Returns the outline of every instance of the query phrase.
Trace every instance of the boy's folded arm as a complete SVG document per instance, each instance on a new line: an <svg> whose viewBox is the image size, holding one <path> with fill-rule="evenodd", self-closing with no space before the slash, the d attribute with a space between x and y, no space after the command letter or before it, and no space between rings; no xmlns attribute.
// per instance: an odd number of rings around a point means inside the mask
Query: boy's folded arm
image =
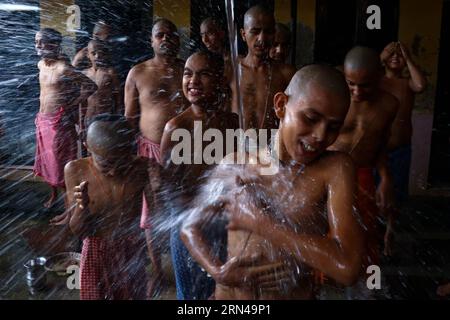
<svg viewBox="0 0 450 320"><path fill-rule="evenodd" d="M253 214L234 218L239 220L232 229L245 229L256 233L265 238L279 249L290 253L298 261L323 272L328 276L345 285L350 285L356 281L360 272L363 248L363 240L362 231L353 212L355 186L355 174L353 165L348 158L347 164L339 164L339 174L330 175L330 180L328 184L328 213L329 231L327 235L298 233L290 227L276 221L262 212L259 208L255 208Z"/></svg>
<svg viewBox="0 0 450 320"><path fill-rule="evenodd" d="M209 221L212 215L216 214L221 209L217 207L217 203L207 207L200 212L196 212L188 217L182 225L180 232L180 237L192 256L206 271L209 274L213 277L216 282L220 282L219 276L222 263L211 251L211 248L205 239L202 231L201 226Z"/></svg>

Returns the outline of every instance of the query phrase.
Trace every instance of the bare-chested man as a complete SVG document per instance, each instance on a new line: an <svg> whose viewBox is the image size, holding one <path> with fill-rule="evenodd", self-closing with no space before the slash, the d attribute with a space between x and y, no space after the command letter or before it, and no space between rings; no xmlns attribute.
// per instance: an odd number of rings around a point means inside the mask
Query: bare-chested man
<svg viewBox="0 0 450 320"><path fill-rule="evenodd" d="M106 42L108 41L112 34L112 29L110 25L103 21L99 21L95 23L93 30L92 37L93 40L98 40ZM80 70L88 69L92 66L88 54L88 47L85 47L76 54L72 60L72 65L76 68Z"/></svg>
<svg viewBox="0 0 450 320"><path fill-rule="evenodd" d="M202 138L203 133L210 129L218 131L224 136L226 129L237 129L239 125L237 115L230 112L224 112L219 94L224 83L224 62L222 56L207 51L195 53L185 63L182 82L184 94L191 106L182 113L169 121L166 126L161 145L162 149L163 163L166 172L164 193L174 199L165 199L164 202L170 202L179 212L190 206L192 201L205 179L205 173L215 165L206 163L202 155L207 143L202 141L194 141L196 137ZM198 266L194 265L179 237L179 226L175 225L172 230L171 241L171 249L176 279L178 299L207 299L213 292L214 285L213 281L200 271ZM189 163L177 164L175 157L180 155L171 153L179 142L171 140L176 133L184 131L190 133L190 140L182 143L190 143L192 148L189 154L183 154L183 159L190 159ZM225 143L222 150L222 157L226 153ZM194 149L198 143L202 146L200 150ZM172 211L172 217L176 219L177 213ZM217 163L223 159L217 154ZM198 162L194 159L199 156L203 158ZM181 152L189 152L187 149Z"/></svg>
<svg viewBox="0 0 450 320"><path fill-rule="evenodd" d="M427 82L426 78L419 68L412 60L407 48L401 42L392 42L386 46L381 55L381 61L385 68L385 74L381 82L381 88L395 96L400 102L399 108L391 129L391 135L388 142L389 160L389 164L393 177L397 204L399 205L406 200L408 194L409 176L411 157L412 117L412 112L414 105L415 94L423 92L427 86ZM410 76L405 77L403 73L406 66Z"/></svg>
<svg viewBox="0 0 450 320"><path fill-rule="evenodd" d="M64 188L64 167L66 163L77 158L77 134L75 126L79 117L78 111L80 103L84 103L87 99L97 88L95 83L81 73L76 71L66 60L60 58L62 36L57 30L45 28L35 34L35 47L40 60L38 64L40 88L40 109L36 119L36 155L34 167L34 173L44 179L52 188L51 195L45 206L50 207L56 199L58 187Z"/></svg>
<svg viewBox="0 0 450 320"><path fill-rule="evenodd" d="M119 80L116 72L109 64L110 55L107 43L99 40L91 40L88 44L88 56L92 67L84 71L85 75L95 82L98 88L94 94L89 97L86 111L84 114L84 124L88 124L90 119L99 114L106 113L110 113L123 114L123 99L121 93Z"/></svg>
<svg viewBox="0 0 450 320"><path fill-rule="evenodd" d="M281 23L275 23L275 34L274 41L270 50L269 54L270 58L281 63L286 63L290 53L291 45L291 33L288 27Z"/></svg>
<svg viewBox="0 0 450 320"><path fill-rule="evenodd" d="M309 299L314 297L314 270L319 270L340 283L349 285L356 281L360 272L363 247L362 231L353 212L355 184L355 171L351 158L344 153L327 151L327 147L336 140L350 104L350 96L343 75L330 67L314 65L303 68L295 74L285 93L277 93L274 99L275 111L280 120L279 131L275 139L279 142L279 147L271 152L274 161L279 160L279 172L273 175L260 174L261 165L247 164L242 170L234 171L232 166L224 164L218 167L211 179L225 190L216 203L207 206L205 210L195 213L184 223L182 231L183 240L193 256L216 281L216 299ZM229 217L228 234L228 257L225 263L217 259L210 247L204 240L210 222L220 217L224 213ZM262 263L270 263L280 271L274 274L258 272ZM246 265L255 258L259 260Z"/></svg>
<svg viewBox="0 0 450 320"><path fill-rule="evenodd" d="M277 128L277 122L273 107L273 98L275 93L284 91L295 72L295 68L291 66L277 62L272 61L269 57L269 51L273 42L275 30L275 22L273 13L266 8L261 6L254 6L247 11L244 16L244 27L241 31L241 35L248 48L248 52L245 57L239 58L240 78L240 90L243 109L244 123L244 129L254 128L255 129L273 129ZM233 97L232 104L232 111L238 113L240 103L238 97L236 83L234 76L230 85Z"/></svg>
<svg viewBox="0 0 450 320"><path fill-rule="evenodd" d="M229 83L232 78L232 64L229 50L227 44L225 36L225 32L219 22L213 18L209 17L202 21L200 28L200 33L202 41L208 51L215 53L223 56L225 66L224 69L224 76L225 74L224 82L228 84L223 86L223 91L222 93L224 102L223 105L224 111L231 111L231 88L229 87Z"/></svg>
<svg viewBox="0 0 450 320"><path fill-rule="evenodd" d="M161 163L160 145L165 125L172 118L183 109L184 102L182 90L182 76L184 64L177 56L180 44L176 26L170 21L166 19L158 19L154 24L152 30L151 43L155 56L151 59L134 66L130 71L127 78L125 88L125 115L134 127L140 131L140 135L138 139L138 155L153 158ZM141 227L145 229L150 228L147 220L148 212L144 204Z"/></svg>
<svg viewBox="0 0 450 320"><path fill-rule="evenodd" d="M358 208L366 229L367 241L367 255L365 261L365 266L378 263L379 253L378 243L380 238L378 228L379 213L389 214L394 201L393 197L392 178L387 166L387 143L390 136L390 129L398 109L398 100L392 95L379 89L379 84L382 74L380 60L378 54L371 49L364 47L355 47L346 54L344 65L344 71L351 95L351 105L344 124L337 140L331 149L346 152L351 156L358 169L357 173L358 181ZM374 168L378 169L381 181L376 191L373 173Z"/></svg>
<svg viewBox="0 0 450 320"><path fill-rule="evenodd" d="M103 114L94 118L88 129L86 145L92 156L67 163L65 175L70 207L64 220L68 222L71 230L83 239L82 255L80 269L80 299L88 300L118 299L122 300L146 298L147 283L146 278L145 240L139 226L142 203L142 193L144 192L151 208L154 203L154 192L159 182L159 166L155 161L134 155L135 134L124 116ZM153 269L152 282L160 273L160 264L156 264ZM150 251L152 262L158 261Z"/></svg>

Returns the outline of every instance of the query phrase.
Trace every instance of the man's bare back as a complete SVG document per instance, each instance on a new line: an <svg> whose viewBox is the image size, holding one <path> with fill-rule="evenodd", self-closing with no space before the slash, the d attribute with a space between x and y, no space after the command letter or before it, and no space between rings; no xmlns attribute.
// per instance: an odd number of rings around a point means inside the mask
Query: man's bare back
<svg viewBox="0 0 450 320"><path fill-rule="evenodd" d="M376 165L377 158L387 139L389 137L390 127L397 111L398 106L398 102L396 98L390 94L383 91L381 91L373 100L369 101L356 102L352 101L350 108L339 136L336 142L332 145L331 149L349 153L352 157L357 167L372 167Z"/></svg>

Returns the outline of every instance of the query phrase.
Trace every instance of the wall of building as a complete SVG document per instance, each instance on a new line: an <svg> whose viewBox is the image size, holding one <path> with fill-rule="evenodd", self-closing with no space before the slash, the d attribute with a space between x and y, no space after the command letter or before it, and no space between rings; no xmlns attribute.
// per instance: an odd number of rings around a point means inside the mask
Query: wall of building
<svg viewBox="0 0 450 320"><path fill-rule="evenodd" d="M427 186L433 119L433 111L435 103L436 88L438 65L440 32L441 24L442 0L430 0L426 1L418 0L400 0L399 33L399 40L405 43L410 50L413 59L422 69L426 73L429 85L425 93L417 95L413 117L414 132L413 137L413 152L411 168L410 192L417 195L428 194L433 194L433 190L429 190Z"/></svg>

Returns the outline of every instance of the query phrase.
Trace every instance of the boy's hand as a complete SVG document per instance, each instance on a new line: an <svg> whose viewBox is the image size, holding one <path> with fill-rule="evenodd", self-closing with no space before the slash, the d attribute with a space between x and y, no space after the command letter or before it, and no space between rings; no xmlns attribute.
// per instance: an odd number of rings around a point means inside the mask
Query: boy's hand
<svg viewBox="0 0 450 320"><path fill-rule="evenodd" d="M88 181L84 181L80 183L80 185L74 187L74 195L75 203L76 201L78 207L83 210L87 209L89 204L88 187Z"/></svg>
<svg viewBox="0 0 450 320"><path fill-rule="evenodd" d="M384 63L393 53L396 49L397 43L395 42L391 42L391 43L387 45L381 54L380 57L381 62L383 62Z"/></svg>
<svg viewBox="0 0 450 320"><path fill-rule="evenodd" d="M227 261L220 269L219 274L214 277L217 283L227 286L234 287L256 287L263 288L268 290L280 287L280 282L289 281L285 267L282 262L261 265L263 256L259 255L240 259L234 257Z"/></svg>
<svg viewBox="0 0 450 320"><path fill-rule="evenodd" d="M410 60L410 55L408 49L400 42L398 42L401 52L405 60L408 61Z"/></svg>

